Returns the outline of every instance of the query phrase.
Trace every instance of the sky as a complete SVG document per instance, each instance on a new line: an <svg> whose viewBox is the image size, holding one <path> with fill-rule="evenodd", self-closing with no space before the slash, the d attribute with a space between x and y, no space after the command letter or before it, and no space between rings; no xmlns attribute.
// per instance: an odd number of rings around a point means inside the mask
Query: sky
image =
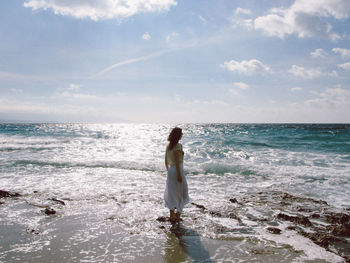
<svg viewBox="0 0 350 263"><path fill-rule="evenodd" d="M266 123L350 123L350 0L128 0L1 0L0 5L0 120L13 120L49 122L112 122L199 123L207 122Z"/></svg>

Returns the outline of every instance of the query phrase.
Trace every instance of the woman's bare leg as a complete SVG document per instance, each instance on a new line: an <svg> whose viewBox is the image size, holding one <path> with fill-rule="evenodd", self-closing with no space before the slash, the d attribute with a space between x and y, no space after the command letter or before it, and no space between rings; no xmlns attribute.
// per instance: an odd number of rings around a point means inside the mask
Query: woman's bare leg
<svg viewBox="0 0 350 263"><path fill-rule="evenodd" d="M174 211L174 209L170 210L170 221L175 221L176 219L176 215Z"/></svg>
<svg viewBox="0 0 350 263"><path fill-rule="evenodd" d="M180 212L176 212L175 215L176 221L180 222L182 220L181 217L181 213Z"/></svg>

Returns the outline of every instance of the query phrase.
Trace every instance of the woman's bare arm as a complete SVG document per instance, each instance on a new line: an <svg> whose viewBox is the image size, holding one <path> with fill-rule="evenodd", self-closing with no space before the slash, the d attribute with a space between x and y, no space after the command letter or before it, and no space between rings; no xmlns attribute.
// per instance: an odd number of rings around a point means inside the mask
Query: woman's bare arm
<svg viewBox="0 0 350 263"><path fill-rule="evenodd" d="M181 154L183 153L179 150L178 150L174 152L175 166L176 166L177 176L178 182L182 183L182 179L180 167L180 154Z"/></svg>
<svg viewBox="0 0 350 263"><path fill-rule="evenodd" d="M169 167L167 159L167 150L165 153L165 165L167 171L169 168Z"/></svg>

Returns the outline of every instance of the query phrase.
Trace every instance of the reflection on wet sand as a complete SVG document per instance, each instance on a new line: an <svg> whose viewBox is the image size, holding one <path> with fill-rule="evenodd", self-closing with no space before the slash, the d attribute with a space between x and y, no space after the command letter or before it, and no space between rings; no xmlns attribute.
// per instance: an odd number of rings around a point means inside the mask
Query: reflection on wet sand
<svg viewBox="0 0 350 263"><path fill-rule="evenodd" d="M189 229L185 227L181 224L174 224L170 229L170 233L167 234L167 241L165 246L164 261L168 263L183 262L187 260L195 262L201 262L212 263L215 261L211 260L209 252L204 248L201 242L199 234L195 230Z"/></svg>

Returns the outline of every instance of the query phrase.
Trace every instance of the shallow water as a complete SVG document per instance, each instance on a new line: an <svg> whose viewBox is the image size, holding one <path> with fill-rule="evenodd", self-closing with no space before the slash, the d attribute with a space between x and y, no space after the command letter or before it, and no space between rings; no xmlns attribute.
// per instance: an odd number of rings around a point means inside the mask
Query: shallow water
<svg viewBox="0 0 350 263"><path fill-rule="evenodd" d="M304 262L308 260L316 262L342 262L343 258L336 253L328 251L292 230L287 230L288 223L276 219L276 213L283 211L291 211L299 202L287 207L280 205L280 193L288 192L303 197L326 201L331 209L339 211L350 207L350 125L238 124L182 124L184 135L182 141L185 153L185 164L191 202L184 210L183 223L179 226L158 222L156 218L169 214L162 201L166 177L164 165L164 154L166 139L171 126L158 124L1 124L0 129L0 189L21 193L21 197L1 199L4 204L0 205L0 232L3 237L0 242L0 262L180 262ZM265 230L269 226L277 226L283 230L279 236ZM43 211L48 206L58 212L51 216L44 215ZM195 204L205 205L206 210L198 208ZM237 203L230 202L229 198L237 198ZM64 205L51 199L64 200ZM311 202L301 204L316 206ZM264 218L272 219L262 223Z"/></svg>

